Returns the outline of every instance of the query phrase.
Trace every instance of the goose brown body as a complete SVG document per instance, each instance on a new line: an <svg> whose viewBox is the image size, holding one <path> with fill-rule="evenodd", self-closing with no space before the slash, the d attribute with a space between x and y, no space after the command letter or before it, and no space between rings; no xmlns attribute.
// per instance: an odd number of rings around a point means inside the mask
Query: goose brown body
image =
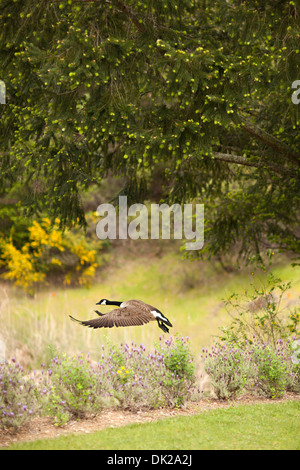
<svg viewBox="0 0 300 470"><path fill-rule="evenodd" d="M119 308L114 309L109 312L104 314L96 310L95 312L98 314L98 318L85 321L81 321L74 318L70 315L71 319L78 322L83 325L93 328L103 328L122 327L142 325L155 320L158 322L158 326L165 332L169 331L165 325L172 326L169 320L156 308L139 300L132 300L121 302L112 302L104 299L97 304L108 305L119 305Z"/></svg>

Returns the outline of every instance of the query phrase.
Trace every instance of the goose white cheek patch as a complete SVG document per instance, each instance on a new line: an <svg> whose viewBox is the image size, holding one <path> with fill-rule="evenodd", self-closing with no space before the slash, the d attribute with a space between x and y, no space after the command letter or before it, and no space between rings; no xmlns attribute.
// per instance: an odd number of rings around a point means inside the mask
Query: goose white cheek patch
<svg viewBox="0 0 300 470"><path fill-rule="evenodd" d="M167 321L167 319L160 313L154 310L152 310L151 313L154 314L155 317L160 319L164 321Z"/></svg>

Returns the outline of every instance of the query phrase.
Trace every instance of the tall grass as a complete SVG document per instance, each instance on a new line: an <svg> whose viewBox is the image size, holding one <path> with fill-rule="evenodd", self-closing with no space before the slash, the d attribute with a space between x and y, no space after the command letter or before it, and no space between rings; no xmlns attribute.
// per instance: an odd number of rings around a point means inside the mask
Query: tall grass
<svg viewBox="0 0 300 470"><path fill-rule="evenodd" d="M253 279L249 271L226 273L217 269L208 263L192 262L180 259L177 255L170 254L160 258L119 259L114 266L99 275L97 282L90 288L69 288L48 286L31 298L7 284L0 284L0 314L1 330L0 335L6 344L8 358L19 354L18 360L26 366L34 368L52 359L52 349L70 354L81 352L96 356L106 337L116 343L125 343L131 341L144 344L148 348L162 335L155 321L141 327L118 328L93 330L71 322L68 314L83 320L95 317L94 311L96 302L103 298L122 300L133 298L142 300L159 308L170 320L174 326L169 333L189 336L193 350L200 353L202 347L210 346L213 341L213 335L220 334L219 327L226 323L227 315L222 300L234 292L241 292L249 288L250 283ZM289 295L289 301L299 298L300 286L299 269L282 266L273 270L284 280L292 280L295 284ZM109 307L103 307L101 311L105 313L109 311Z"/></svg>

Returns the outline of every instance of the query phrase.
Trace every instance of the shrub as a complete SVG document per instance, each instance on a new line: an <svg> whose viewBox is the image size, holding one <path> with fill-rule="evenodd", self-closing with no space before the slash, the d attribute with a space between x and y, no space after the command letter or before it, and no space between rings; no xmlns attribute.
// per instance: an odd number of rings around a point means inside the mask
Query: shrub
<svg viewBox="0 0 300 470"><path fill-rule="evenodd" d="M282 340L278 340L275 349L272 344L261 343L261 342L255 340L249 352L251 356L251 360L254 366L254 385L259 393L270 398L278 398L282 396L287 388L289 383L289 378L292 372L292 364L287 345Z"/></svg>
<svg viewBox="0 0 300 470"><path fill-rule="evenodd" d="M292 357L291 357L293 364L297 365L300 364L300 340L292 340L290 343L290 348L292 352Z"/></svg>
<svg viewBox="0 0 300 470"><path fill-rule="evenodd" d="M40 410L39 395L38 390L32 378L26 379L24 372L21 366L13 360L11 363L7 362L0 364L0 428L8 428L15 432L33 416Z"/></svg>
<svg viewBox="0 0 300 470"><path fill-rule="evenodd" d="M290 390L296 393L300 393L300 340L293 340L289 342L290 352L291 352L292 370L292 380L289 386Z"/></svg>
<svg viewBox="0 0 300 470"><path fill-rule="evenodd" d="M244 352L238 345L228 344L227 343L220 345L216 344L212 349L211 352L206 351L205 362L205 370L210 377L214 390L219 400L223 400L233 398L240 394L246 386L248 378L251 374L251 364Z"/></svg>
<svg viewBox="0 0 300 470"><path fill-rule="evenodd" d="M278 398L287 390L299 392L299 371L296 342L291 342L290 334L299 335L299 327L300 321L299 308L291 312L281 306L284 294L292 287L290 282L284 283L279 279L275 277L271 273L268 277L266 283L262 283L258 289L253 283L253 294L249 295L246 291L244 296L233 294L226 302L227 308L232 320L230 326L221 328L223 333L220 339L228 347L229 343L242 350L243 362L249 365L247 380L247 388L253 389L267 397ZM206 367L210 367L210 373L214 386L223 387L223 391L217 391L221 396L230 395L228 383L232 387L236 386L240 389L239 376L231 377L231 365L220 358L206 362ZM292 344L296 345L292 351Z"/></svg>
<svg viewBox="0 0 300 470"><path fill-rule="evenodd" d="M111 348L111 353L114 357L119 359L114 365L109 368L111 379L111 385L110 394L117 400L118 406L124 409L136 410L146 408L154 408L162 404L161 394L158 384L159 377L163 375L163 357L159 355L157 351L153 353L146 354L146 348L141 344L138 346L134 343L122 345L119 350Z"/></svg>
<svg viewBox="0 0 300 470"><path fill-rule="evenodd" d="M232 398L246 390L271 398L279 398L288 390L299 392L299 373L298 364L293 364L291 356L291 352L290 343L282 340L278 340L275 349L271 343L267 344L258 340L254 336L251 342L246 342L241 348L240 344L225 343L213 347L211 352L207 352L205 358L205 369L210 377L213 386L218 399L225 399Z"/></svg>
<svg viewBox="0 0 300 470"><path fill-rule="evenodd" d="M99 385L93 370L87 360L81 356L75 357L68 357L65 355L60 358L56 357L52 359L49 370L45 371L44 380L44 385L49 389L49 396L47 405L47 409L50 415L54 416L55 424L59 425L63 425L72 418L77 419L83 419L88 413L98 411L101 407L101 391L98 386Z"/></svg>
<svg viewBox="0 0 300 470"><path fill-rule="evenodd" d="M45 273L37 271L34 265L34 261L28 249L28 245L24 245L22 249L18 250L12 243L11 241L2 241L1 244L2 256L2 260L0 264L5 265L7 271L1 275L4 279L14 281L16 286L21 286L26 291L30 292L33 285L44 281L45 277Z"/></svg>
<svg viewBox="0 0 300 470"><path fill-rule="evenodd" d="M43 371L39 382L32 376L25 376L22 368L14 360L11 364L7 362L0 365L0 427L16 430L37 413L47 413L53 416L55 424L63 425L71 419L81 419L99 411L103 408L117 407L130 410L151 409L163 406L182 406L194 389L195 376L194 359L190 351L188 339L177 337L161 339L152 352L146 352L146 348L141 344L102 345L99 362L91 362L88 357L64 355L53 357L47 370L43 365ZM263 343L253 337L251 342L247 342L243 345L230 343L215 344L210 351L205 350L205 369L209 376L218 399L223 400L233 398L245 390L250 390L271 398L280 398L285 390L300 391L300 361L298 361L299 345L297 341L286 342L278 340L275 348L270 344Z"/></svg>
<svg viewBox="0 0 300 470"><path fill-rule="evenodd" d="M176 337L175 340L171 337L165 341L165 346L160 345L159 350L164 356L165 376L161 382L162 392L168 404L178 406L183 404L187 400L190 395L191 389L195 381L195 368L193 358L189 348L188 339Z"/></svg>
<svg viewBox="0 0 300 470"><path fill-rule="evenodd" d="M135 410L145 408L156 408L160 406L177 406L182 405L189 395L194 379L194 369L187 339L171 338L164 340L160 337L160 342L153 351L146 353L146 349L142 344L138 346L134 343L117 346L111 346L105 355L103 347L102 360L99 364L99 368L106 371L106 376L101 380L104 382L109 380L111 387L106 386L106 393L108 393L118 401L120 407Z"/></svg>
<svg viewBox="0 0 300 470"><path fill-rule="evenodd" d="M246 340L249 344L252 340L253 335L262 342L271 343L275 348L277 340L282 339L287 340L292 334L299 335L300 316L298 307L291 311L282 307L282 301L284 294L292 287L290 282L283 283L281 280L270 273L265 283L258 287L253 283L251 285L253 289L253 294L245 293L245 295L236 294L232 294L225 302L227 310L232 320L230 326L221 328L222 332L221 340L226 341L239 342L244 344Z"/></svg>
<svg viewBox="0 0 300 470"><path fill-rule="evenodd" d="M97 245L87 241L83 235L67 230L63 233L60 231L58 218L52 225L48 218L44 218L40 221L33 221L31 225L27 228L28 232L28 239L21 248L17 248L12 237L8 238L0 238L0 249L1 253L0 264L4 267L5 271L1 276L5 279L13 281L16 285L20 286L27 292L32 293L35 285L44 281L47 275L58 272L64 275L63 280L65 284L69 284L73 283L83 285L89 285L95 274L98 263L96 255L96 251L102 244L97 241Z"/></svg>
<svg viewBox="0 0 300 470"><path fill-rule="evenodd" d="M194 381L194 367L187 340L178 338L171 338L164 341L161 337L160 342L154 350L148 353L143 345L134 343L117 346L112 344L102 347L100 360L96 363L91 364L88 359L81 356L75 357L56 357L52 359L49 369L44 371L43 386L49 390L47 408L48 412L53 416L57 425L62 425L72 418L80 419L103 408L112 406L130 410L151 409L161 406L181 406L188 397Z"/></svg>

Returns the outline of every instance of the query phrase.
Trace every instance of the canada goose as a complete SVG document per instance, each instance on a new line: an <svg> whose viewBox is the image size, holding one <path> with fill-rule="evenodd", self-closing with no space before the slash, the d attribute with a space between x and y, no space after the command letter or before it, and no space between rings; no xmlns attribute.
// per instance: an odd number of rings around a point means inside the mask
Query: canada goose
<svg viewBox="0 0 300 470"><path fill-rule="evenodd" d="M86 321L81 321L74 318L70 315L71 319L78 322L83 325L94 328L110 328L114 326L119 327L142 325L155 320L158 322L158 326L165 332L170 332L166 325L172 327L172 325L168 319L156 308L139 300L131 300L122 302L116 301L110 301L104 298L95 305L115 305L121 308L111 310L106 315L96 310L94 311L101 317Z"/></svg>

